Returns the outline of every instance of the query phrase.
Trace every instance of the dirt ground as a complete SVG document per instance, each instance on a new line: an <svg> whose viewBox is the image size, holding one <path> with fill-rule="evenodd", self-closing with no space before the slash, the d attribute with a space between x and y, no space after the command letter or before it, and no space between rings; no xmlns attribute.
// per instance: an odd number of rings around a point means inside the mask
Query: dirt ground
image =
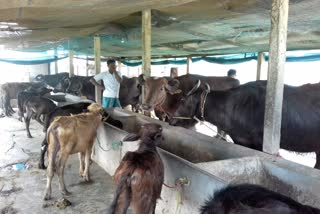
<svg viewBox="0 0 320 214"><path fill-rule="evenodd" d="M58 177L54 175L52 190L53 199L44 203L43 199L46 182L46 170L42 170L38 169L38 163L40 150L40 146L44 136L41 125L32 120L31 129L32 139L27 138L24 123L18 122L16 114L11 118L0 118L0 134L1 138L0 143L0 214L6 214L23 213L23 214L48 213L105 213L113 198L114 191L111 177L101 168L96 164L92 162L91 169L91 174L92 182L86 183L79 177L78 172L79 164L77 155L72 155L67 164L65 172L65 179L68 190L73 194L66 197L72 204L64 209L58 208L56 201L61 200L63 196L59 193L58 186ZM17 170L17 164L25 164L26 168Z"/></svg>

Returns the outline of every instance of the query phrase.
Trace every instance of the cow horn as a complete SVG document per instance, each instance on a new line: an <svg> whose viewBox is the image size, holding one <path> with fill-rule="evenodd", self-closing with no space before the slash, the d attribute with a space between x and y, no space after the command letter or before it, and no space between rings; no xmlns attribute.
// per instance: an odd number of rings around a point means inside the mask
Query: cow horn
<svg viewBox="0 0 320 214"><path fill-rule="evenodd" d="M207 93L209 93L211 89L209 84L207 83L205 83L206 88L205 89Z"/></svg>
<svg viewBox="0 0 320 214"><path fill-rule="evenodd" d="M197 84L185 95L189 96L195 92L200 86L201 82L199 79L197 82Z"/></svg>

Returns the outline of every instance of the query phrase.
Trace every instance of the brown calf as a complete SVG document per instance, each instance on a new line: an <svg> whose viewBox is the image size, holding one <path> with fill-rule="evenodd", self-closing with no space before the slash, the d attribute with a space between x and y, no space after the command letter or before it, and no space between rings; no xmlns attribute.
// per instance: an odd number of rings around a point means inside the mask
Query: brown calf
<svg viewBox="0 0 320 214"><path fill-rule="evenodd" d="M59 178L59 189L63 195L70 194L67 190L64 181L64 168L69 155L75 153L79 153L80 166L79 173L80 176L84 177L85 181L90 181L89 168L90 157L92 149L97 132L97 127L101 124L103 109L99 104L94 103L89 106L88 107L89 112L76 115L58 117L52 122L47 131L48 151L47 185L44 199L48 201L51 197L51 184L54 173L54 169L57 173Z"/></svg>
<svg viewBox="0 0 320 214"><path fill-rule="evenodd" d="M155 212L156 200L160 197L164 176L164 167L161 159L157 151L156 146L160 144L163 139L162 134L162 127L157 124L145 124L140 130L139 134L130 134L122 141L134 141L140 138L141 140L138 150L134 152L127 152L116 171L114 176L114 180L117 186L114 198L109 211L110 214L121 214L126 213L131 203L134 214L151 214Z"/></svg>

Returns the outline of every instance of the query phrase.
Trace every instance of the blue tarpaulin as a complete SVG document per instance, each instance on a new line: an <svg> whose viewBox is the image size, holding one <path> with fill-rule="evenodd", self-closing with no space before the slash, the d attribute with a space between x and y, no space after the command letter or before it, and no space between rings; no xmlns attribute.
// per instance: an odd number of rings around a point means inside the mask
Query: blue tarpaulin
<svg viewBox="0 0 320 214"><path fill-rule="evenodd" d="M57 52L52 51L31 53L23 52L18 52L10 51L8 52L0 52L0 61L10 63L22 65L31 65L49 63L69 57L65 52L57 54ZM258 56L258 53L245 53L243 54L234 54L226 55L214 56L192 57L192 62L205 61L210 63L225 64L234 64L246 62L252 60L257 60ZM303 62L320 61L320 49L315 51L288 51L286 61L289 62ZM169 64L178 65L187 64L187 59L185 56L184 58L162 59L158 59L150 61L152 65L164 65ZM142 64L142 60L122 60L122 63L128 66L138 66ZM86 60L86 57L76 57L74 58L82 59ZM268 61L268 53L266 53L265 56L266 61Z"/></svg>

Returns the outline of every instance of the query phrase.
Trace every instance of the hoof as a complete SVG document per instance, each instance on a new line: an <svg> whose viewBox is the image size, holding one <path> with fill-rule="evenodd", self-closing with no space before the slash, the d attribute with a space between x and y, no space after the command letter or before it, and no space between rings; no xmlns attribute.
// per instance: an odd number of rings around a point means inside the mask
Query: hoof
<svg viewBox="0 0 320 214"><path fill-rule="evenodd" d="M89 183L90 181L91 183L91 180L88 176L84 176L84 181Z"/></svg>
<svg viewBox="0 0 320 214"><path fill-rule="evenodd" d="M62 192L61 190L61 194L67 196L67 195L71 195L71 192L67 191L68 190L63 190Z"/></svg>
<svg viewBox="0 0 320 214"><path fill-rule="evenodd" d="M50 193L46 193L44 199L45 200L50 200L51 198L51 194Z"/></svg>
<svg viewBox="0 0 320 214"><path fill-rule="evenodd" d="M28 138L33 138L31 135L27 135Z"/></svg>
<svg viewBox="0 0 320 214"><path fill-rule="evenodd" d="M46 169L46 166L44 164L40 163L39 162L38 167L40 169L44 169L42 170Z"/></svg>

